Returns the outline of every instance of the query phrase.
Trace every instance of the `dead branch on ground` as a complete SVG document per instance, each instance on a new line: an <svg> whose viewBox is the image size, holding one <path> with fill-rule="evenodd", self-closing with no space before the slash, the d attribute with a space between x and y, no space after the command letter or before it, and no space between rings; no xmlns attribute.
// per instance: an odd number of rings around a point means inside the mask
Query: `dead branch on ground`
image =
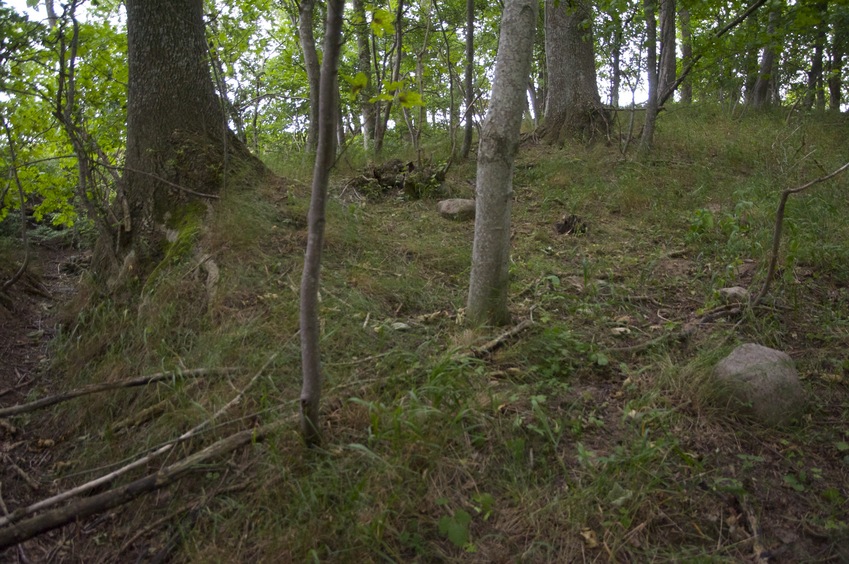
<svg viewBox="0 0 849 564"><path fill-rule="evenodd" d="M530 319L526 319L502 334L481 346L473 348L471 352L471 356L480 357L490 353L504 344L509 339L515 336L533 325L533 323Z"/></svg>
<svg viewBox="0 0 849 564"><path fill-rule="evenodd" d="M83 396L106 391L143 386L163 381L180 378L196 378L206 376L226 375L242 369L238 367L228 367L224 368L201 368L182 371L169 371L141 377L113 382L92 385L27 403L0 409L0 417L6 417L30 412Z"/></svg>
<svg viewBox="0 0 849 564"><path fill-rule="evenodd" d="M68 499L78 496L95 488L111 482L134 469L142 466L171 450L175 445L184 442L198 434L233 406L240 402L246 392L255 382L277 355L275 352L266 362L239 393L210 417L181 435L175 440L170 442L118 469L76 487L35 503L29 506L18 509L10 515L0 518L0 528L10 523L14 526L15 521L42 510L56 505Z"/></svg>
<svg viewBox="0 0 849 564"><path fill-rule="evenodd" d="M140 496L154 491L171 484L195 470L199 466L252 443L263 441L271 434L292 423L293 417L276 421L258 428L245 430L224 438L193 454L171 465L124 485L90 497L80 499L65 506L13 524L0 529L0 550L4 549L79 519L82 519L127 503Z"/></svg>

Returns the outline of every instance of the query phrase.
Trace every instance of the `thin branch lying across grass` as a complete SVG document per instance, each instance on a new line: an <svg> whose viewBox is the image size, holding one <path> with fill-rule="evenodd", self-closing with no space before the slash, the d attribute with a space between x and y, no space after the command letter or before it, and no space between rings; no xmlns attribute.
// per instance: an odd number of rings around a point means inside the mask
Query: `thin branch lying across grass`
<svg viewBox="0 0 849 564"><path fill-rule="evenodd" d="M828 174L818 178L796 188L788 189L784 190L781 194L778 207L776 213L775 225L773 235L773 241L770 261L765 280L760 292L751 300L750 305L755 307L765 296L769 290L776 271L781 240L786 203L790 195L799 193L810 188L815 185L831 179L846 171L849 167L849 162L839 168Z"/></svg>
<svg viewBox="0 0 849 564"><path fill-rule="evenodd" d="M69 523L122 505L142 495L155 491L180 479L203 464L255 442L261 442L271 434L281 429L292 422L293 418L285 418L255 429L248 429L229 436L210 445L202 450L160 470L129 483L94 496L81 499L61 508L52 510L32 518L9 525L0 530L0 550L24 541Z"/></svg>
<svg viewBox="0 0 849 564"><path fill-rule="evenodd" d="M225 368L201 368L182 371L169 371L141 377L113 382L92 385L67 392L47 397L31 402L0 409L0 417L8 417L41 409L82 396L119 389L143 386L158 382L181 378L196 378L206 376L213 376L230 374L242 370L238 367L227 367Z"/></svg>
<svg viewBox="0 0 849 564"><path fill-rule="evenodd" d="M251 379L246 386L241 389L236 396L207 419L181 435L177 439L134 461L110 473L31 505L17 510L9 516L0 518L0 526L4 526L26 516L58 504L66 500L113 481L118 477L146 464L171 450L174 446L191 438L203 430L232 407L241 401L247 391L276 357L276 352L266 362Z"/></svg>

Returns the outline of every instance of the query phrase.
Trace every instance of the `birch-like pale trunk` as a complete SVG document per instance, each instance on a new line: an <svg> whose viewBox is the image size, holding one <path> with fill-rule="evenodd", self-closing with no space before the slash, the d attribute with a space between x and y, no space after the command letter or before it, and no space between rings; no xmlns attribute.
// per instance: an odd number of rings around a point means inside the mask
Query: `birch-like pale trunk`
<svg viewBox="0 0 849 564"><path fill-rule="evenodd" d="M501 325L509 323L508 296L508 278L513 168L525 103L528 76L530 71L539 3L535 0L506 0L504 9L492 90L489 106L482 129L477 162L475 233L467 312L470 323Z"/></svg>
<svg viewBox="0 0 849 564"><path fill-rule="evenodd" d="M303 384L300 398L302 435L307 445L314 445L320 443L319 422L319 409L322 377L320 364L318 298L320 269L325 227L327 191L330 170L335 160L335 144L337 108L337 84L338 64L342 38L342 18L345 0L328 0L327 17L323 60L320 74L318 130L318 141L313 175L311 199L308 220L308 238L300 294L300 329Z"/></svg>

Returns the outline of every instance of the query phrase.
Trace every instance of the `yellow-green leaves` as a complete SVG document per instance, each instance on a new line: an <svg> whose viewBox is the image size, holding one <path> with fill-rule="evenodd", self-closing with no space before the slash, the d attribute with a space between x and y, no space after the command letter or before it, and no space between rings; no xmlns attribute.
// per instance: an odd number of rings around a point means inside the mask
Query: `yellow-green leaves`
<svg viewBox="0 0 849 564"><path fill-rule="evenodd" d="M377 37L382 37L386 34L394 34L395 30L392 13L383 9L376 9L372 14L372 20L370 25L372 30Z"/></svg>

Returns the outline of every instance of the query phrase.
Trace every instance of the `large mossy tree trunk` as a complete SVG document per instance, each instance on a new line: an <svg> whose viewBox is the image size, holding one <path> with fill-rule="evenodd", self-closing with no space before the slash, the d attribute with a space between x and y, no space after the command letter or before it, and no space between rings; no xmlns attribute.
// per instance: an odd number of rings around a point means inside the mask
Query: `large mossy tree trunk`
<svg viewBox="0 0 849 564"><path fill-rule="evenodd" d="M537 0L506 0L504 9L490 104L483 124L478 152L478 167L476 183L477 204L471 273L467 312L470 323L500 325L509 323L508 296L513 167L524 109L528 76L530 71L538 9Z"/></svg>
<svg viewBox="0 0 849 564"><path fill-rule="evenodd" d="M593 15L591 5L587 0L545 0L545 46L548 82L544 122L538 134L549 143L559 143L568 138L592 139L601 134L607 136L609 120L608 112L603 108L598 91L592 30L591 24Z"/></svg>
<svg viewBox="0 0 849 564"><path fill-rule="evenodd" d="M116 282L122 281L126 275L142 277L159 262L175 232L189 224L198 225L206 217L207 204L219 197L228 171L247 163L259 170L261 166L226 126L226 117L212 82L203 18L203 0L126 0L129 73L127 112L127 145L125 167L116 208L121 234L120 241L100 241L97 266L107 277L114 274L112 267L124 262Z"/></svg>

